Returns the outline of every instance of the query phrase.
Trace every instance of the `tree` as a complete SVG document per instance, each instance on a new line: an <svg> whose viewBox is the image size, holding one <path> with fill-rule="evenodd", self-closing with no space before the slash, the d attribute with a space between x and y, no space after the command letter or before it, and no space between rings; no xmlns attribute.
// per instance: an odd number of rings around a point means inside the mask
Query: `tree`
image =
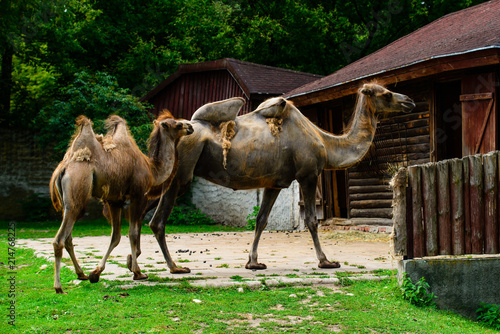
<svg viewBox="0 0 500 334"><path fill-rule="evenodd" d="M97 72L92 75L85 72L80 72L75 75L75 81L63 91L59 99L54 100L51 104L43 108L35 120L44 130L39 136L39 141L46 146L50 145L54 147L56 156L59 160L65 152L74 129L74 122L78 115L84 114L94 122L94 132L99 133L105 133L104 121L110 114L118 114L126 120L133 136L142 150L146 151L146 143L152 128L152 115L147 112L147 106L139 102L137 98L130 95L130 90L119 87L116 78L104 72Z"/></svg>

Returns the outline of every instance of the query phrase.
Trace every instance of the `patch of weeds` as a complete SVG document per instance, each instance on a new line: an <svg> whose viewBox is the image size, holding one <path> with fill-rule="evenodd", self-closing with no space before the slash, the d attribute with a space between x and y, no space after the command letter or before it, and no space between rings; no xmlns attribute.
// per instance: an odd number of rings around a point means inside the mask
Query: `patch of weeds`
<svg viewBox="0 0 500 334"><path fill-rule="evenodd" d="M377 270L373 270L372 273L377 276L391 276L395 274L396 273L392 270L386 269L375 269Z"/></svg>
<svg viewBox="0 0 500 334"><path fill-rule="evenodd" d="M148 280L151 281L162 283L171 283L180 282L178 283L193 281L209 279L213 279L217 277L183 277L179 278L161 277L153 273L149 275Z"/></svg>
<svg viewBox="0 0 500 334"><path fill-rule="evenodd" d="M215 257L214 260L221 260L221 257Z"/></svg>
<svg viewBox="0 0 500 334"><path fill-rule="evenodd" d="M500 306L495 305L491 304L480 303L480 307L476 310L477 316L477 320L482 323L483 323L487 326L492 328L496 330L500 330Z"/></svg>
<svg viewBox="0 0 500 334"><path fill-rule="evenodd" d="M364 269L367 267L363 265L357 265L355 266L359 269Z"/></svg>
<svg viewBox="0 0 500 334"><path fill-rule="evenodd" d="M435 297L433 293L428 293L427 291L430 287L428 283L426 282L424 277L421 277L419 281L415 284L413 284L410 277L405 273L403 279L401 289L403 293L403 298L408 301L412 304L418 306L430 306L434 307L435 303L434 299Z"/></svg>
<svg viewBox="0 0 500 334"><path fill-rule="evenodd" d="M342 276L337 278L339 279L338 285L341 286L345 287L346 286L350 286L354 284L354 281L347 276Z"/></svg>
<svg viewBox="0 0 500 334"><path fill-rule="evenodd" d="M373 260L379 261L383 261L387 259L383 257L378 257Z"/></svg>
<svg viewBox="0 0 500 334"><path fill-rule="evenodd" d="M222 264L217 266L215 267L217 268L229 268L229 265L225 263Z"/></svg>
<svg viewBox="0 0 500 334"><path fill-rule="evenodd" d="M188 259L179 259L176 261L181 262L192 262Z"/></svg>
<svg viewBox="0 0 500 334"><path fill-rule="evenodd" d="M242 277L238 275L233 275L235 276L231 276L230 279L231 279L238 282L250 281L250 279L245 279Z"/></svg>
<svg viewBox="0 0 500 334"><path fill-rule="evenodd" d="M154 266L150 264L146 264L145 266L144 264L144 267L149 268L154 267Z"/></svg>
<svg viewBox="0 0 500 334"><path fill-rule="evenodd" d="M127 265L119 262L118 261L110 260L107 262L117 265L122 268L128 269Z"/></svg>
<svg viewBox="0 0 500 334"><path fill-rule="evenodd" d="M296 274L286 274L285 276L289 278L300 278L300 276Z"/></svg>
<svg viewBox="0 0 500 334"><path fill-rule="evenodd" d="M293 269L293 271L297 272L301 271L298 269Z"/></svg>
<svg viewBox="0 0 500 334"><path fill-rule="evenodd" d="M251 231L255 230L256 222L256 218L260 209L260 207L258 206L254 206L253 209L253 211L246 217L247 221L246 229Z"/></svg>

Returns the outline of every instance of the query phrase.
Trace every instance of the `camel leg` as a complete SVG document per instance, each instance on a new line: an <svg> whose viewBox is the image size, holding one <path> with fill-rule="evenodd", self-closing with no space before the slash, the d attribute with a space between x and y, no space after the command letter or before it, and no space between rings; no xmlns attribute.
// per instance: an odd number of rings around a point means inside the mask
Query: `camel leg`
<svg viewBox="0 0 500 334"><path fill-rule="evenodd" d="M75 271L79 280L88 280L89 278L83 271L78 262L74 252L74 247L71 234L67 237L65 244L65 247L70 256L71 259L75 268Z"/></svg>
<svg viewBox="0 0 500 334"><path fill-rule="evenodd" d="M118 206L114 206L107 203L108 208L108 212L110 216L112 227L112 234L110 243L107 252L98 265L89 275L89 279L91 283L95 283L99 281L100 275L103 271L105 267L106 262L112 251L119 243L121 238L121 215L122 209Z"/></svg>
<svg viewBox="0 0 500 334"><path fill-rule="evenodd" d="M310 176L302 182L299 182L301 187L302 193L304 199L305 221L306 225L308 228L312 237L316 252L317 257L319 261L318 267L323 268L339 268L340 264L337 262L332 262L328 261L321 247L318 236L317 229L317 222L315 209L316 193L317 182L318 180L317 176Z"/></svg>
<svg viewBox="0 0 500 334"><path fill-rule="evenodd" d="M129 237L131 248L131 253L127 257L127 265L128 269L134 273L133 280L143 280L148 278L148 275L142 274L137 261L137 257L141 254L140 245L140 236L143 216L141 208L145 207L147 203L140 203L132 202L130 206L130 218Z"/></svg>
<svg viewBox="0 0 500 334"><path fill-rule="evenodd" d="M268 218L271 210L281 190L282 189L276 189L266 188L264 191L261 207L258 214L256 219L256 223L254 239L251 250L249 256L249 260L245 266L246 269L266 269L267 267L265 264L257 262L258 255L257 250L260 238L263 231L267 225Z"/></svg>
<svg viewBox="0 0 500 334"><path fill-rule="evenodd" d="M191 269L184 267L178 267L172 259L167 246L165 236L165 224L173 208L175 200L180 189L179 182L174 179L170 187L161 197L158 205L149 225L155 236L164 256L171 273L189 273Z"/></svg>
<svg viewBox="0 0 500 334"><path fill-rule="evenodd" d="M60 280L60 270L63 251L68 238L71 234L73 228L76 221L76 217L73 213L68 210L65 210L62 223L53 241L53 243L55 262L54 288L57 294L64 294ZM78 274L78 271L75 266L75 270Z"/></svg>

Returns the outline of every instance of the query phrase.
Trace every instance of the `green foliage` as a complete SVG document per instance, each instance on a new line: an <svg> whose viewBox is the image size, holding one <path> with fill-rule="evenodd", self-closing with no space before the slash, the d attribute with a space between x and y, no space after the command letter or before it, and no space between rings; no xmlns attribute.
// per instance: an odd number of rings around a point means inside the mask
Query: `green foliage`
<svg viewBox="0 0 500 334"><path fill-rule="evenodd" d="M412 304L420 307L425 306L429 306L434 307L435 303L434 299L435 297L433 293L428 293L427 291L430 287L428 283L426 282L424 277L421 277L419 281L415 284L413 284L409 276L405 273L403 279L401 289L403 293L403 298L408 301Z"/></svg>
<svg viewBox="0 0 500 334"><path fill-rule="evenodd" d="M97 72L93 75L86 72L78 72L73 83L63 90L61 96L43 109L35 119L36 128L43 129L39 137L40 142L46 146L51 143L55 145L56 152L60 157L64 154L71 136L75 129L73 124L78 115L87 115L94 123L94 132L99 133L105 133L104 121L110 114L116 114L126 119L131 132L141 149L145 152L147 139L152 129L152 121L151 114L147 112L147 107L130 94L128 89L120 88L115 78L105 72Z"/></svg>
<svg viewBox="0 0 500 334"><path fill-rule="evenodd" d="M214 225L215 223L212 218L203 213L192 205L184 205L180 206L174 206L172 212L167 221L169 225L177 226L194 225Z"/></svg>
<svg viewBox="0 0 500 334"><path fill-rule="evenodd" d="M36 193L32 193L20 201L23 211L26 215L25 219L30 222L39 221L47 221L50 217L50 212L52 205L50 199L45 196Z"/></svg>
<svg viewBox="0 0 500 334"><path fill-rule="evenodd" d="M255 230L256 224L256 218L260 209L260 207L259 206L255 206L254 205L253 210L247 217L247 223L246 228L251 231Z"/></svg>
<svg viewBox="0 0 500 334"><path fill-rule="evenodd" d="M480 307L476 310L477 316L477 320L496 330L500 330L500 306L495 305L491 304L480 303Z"/></svg>

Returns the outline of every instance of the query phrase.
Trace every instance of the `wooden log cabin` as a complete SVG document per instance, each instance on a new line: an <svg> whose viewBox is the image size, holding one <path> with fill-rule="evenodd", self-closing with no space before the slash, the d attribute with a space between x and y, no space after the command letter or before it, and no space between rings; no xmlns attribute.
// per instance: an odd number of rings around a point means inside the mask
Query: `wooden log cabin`
<svg viewBox="0 0 500 334"><path fill-rule="evenodd" d="M324 129L334 133L341 133L351 117L357 90L365 82L376 80L394 91L408 95L416 102L416 107L411 114L403 114L380 120L372 147L362 162L346 171L325 171L322 176L319 200L325 217L370 218L392 219L391 201L392 193L389 181L399 166L406 166L488 152L500 149L500 120L498 100L500 65L500 1L491 1L447 15L324 78L305 85L286 94L304 114Z"/></svg>

